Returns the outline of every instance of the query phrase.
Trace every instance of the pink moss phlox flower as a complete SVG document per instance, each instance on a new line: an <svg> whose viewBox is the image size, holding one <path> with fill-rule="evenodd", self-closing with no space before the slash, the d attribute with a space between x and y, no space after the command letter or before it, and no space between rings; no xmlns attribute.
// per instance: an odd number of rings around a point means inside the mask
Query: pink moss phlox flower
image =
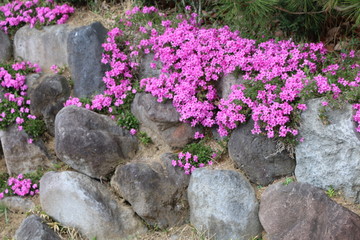
<svg viewBox="0 0 360 240"><path fill-rule="evenodd" d="M4 199L5 194L9 195L13 194L14 195L22 196L31 195L31 196L38 193L39 192L37 184L32 184L31 180L29 179L24 179L24 175L20 174L16 177L18 178L10 177L7 182L9 187L10 188L5 189L4 191L0 193L0 201L3 197Z"/></svg>
<svg viewBox="0 0 360 240"><path fill-rule="evenodd" d="M0 21L0 30L1 30L7 33L10 27L17 26L23 24L30 24L30 27L33 27L37 24L48 25L54 22L58 24L62 24L66 22L71 14L74 13L74 9L66 4L61 5L53 4L53 1L48 1L44 2L45 6L41 6L41 2L37 0L25 1L15 0L0 7L0 12L2 12L6 19Z"/></svg>

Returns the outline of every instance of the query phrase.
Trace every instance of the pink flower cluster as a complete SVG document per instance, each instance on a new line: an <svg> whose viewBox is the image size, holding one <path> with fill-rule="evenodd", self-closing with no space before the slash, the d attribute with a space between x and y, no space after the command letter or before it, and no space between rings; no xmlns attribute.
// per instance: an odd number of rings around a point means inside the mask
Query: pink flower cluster
<svg viewBox="0 0 360 240"><path fill-rule="evenodd" d="M7 195L13 195L24 196L28 195L32 196L38 193L39 192L38 185L32 183L31 179L24 179L24 175L20 174L16 177L18 178L10 177L8 180L8 186L11 187L6 189L2 192L0 192L0 200L6 196Z"/></svg>
<svg viewBox="0 0 360 240"><path fill-rule="evenodd" d="M172 166L176 167L177 166L183 169L185 174L189 175L190 174L197 168L201 168L207 166L213 165L213 161L211 160L210 160L205 163L204 163L199 160L197 155L192 155L191 153L187 152L186 153L180 152L178 155L178 160L172 160ZM216 156L216 154L215 154L211 157L215 158Z"/></svg>
<svg viewBox="0 0 360 240"><path fill-rule="evenodd" d="M30 101L27 97L27 91L26 78L25 74L30 73L37 73L41 71L41 70L37 64L33 64L29 62L22 62L13 64L10 71L6 70L4 67L0 67L0 86L4 89L4 93L3 98L0 98L0 128L4 128L14 123L18 125L18 130L23 130L23 123L28 119L36 119L35 116L30 114ZM10 72L14 72L15 70L15 74L10 74Z"/></svg>
<svg viewBox="0 0 360 240"><path fill-rule="evenodd" d="M292 120L303 111L307 109L302 95L312 95L319 96L331 94L333 99L338 99L344 92L359 86L360 77L359 72L352 80L339 75L345 66L326 62L326 51L322 43L295 44L292 40L280 41L271 40L261 43L240 37L238 32L232 32L227 26L217 29L200 27L196 20L196 14L191 14L190 20L179 14L172 22L153 7L139 8L137 7L127 12L127 18L119 21L120 27L109 31L107 40L103 45L104 51L102 63L109 64L111 68L103 79L106 85L105 93L94 97L92 103L84 107L95 110L112 109L111 106L120 106L128 95L137 91L134 85L136 81L135 75L139 65L138 55L154 53L154 62L150 63L151 68L160 68L160 75L156 77L140 79L140 86L157 98L159 102L170 98L180 115L180 121L188 122L193 126L200 125L207 127L217 126L221 136L226 136L229 130L236 128L238 124L245 122L250 115L255 123L252 134L265 133L269 138L293 136L298 135L297 126ZM240 72L242 79L231 88L232 92L227 98L220 98L217 93L217 82L224 76L235 71ZM150 21L140 26L131 20L137 19L137 15L156 14L161 17L161 26L156 26ZM65 105L83 105L78 99L72 98ZM356 56L353 51L348 54L342 54L343 61ZM141 36L141 39L135 37L131 43L124 33ZM359 68L359 64L353 64L349 67L354 71ZM202 138L198 133L194 138Z"/></svg>
<svg viewBox="0 0 360 240"><path fill-rule="evenodd" d="M19 26L23 24L30 24L30 27L34 27L36 24L47 25L54 23L59 24L64 24L69 19L70 14L74 12L74 8L71 7L66 4L62 5L57 5L50 1L33 0L25 1L15 0L3 6L0 6L0 30L1 30L7 33L10 27ZM1 15L5 16L2 20Z"/></svg>

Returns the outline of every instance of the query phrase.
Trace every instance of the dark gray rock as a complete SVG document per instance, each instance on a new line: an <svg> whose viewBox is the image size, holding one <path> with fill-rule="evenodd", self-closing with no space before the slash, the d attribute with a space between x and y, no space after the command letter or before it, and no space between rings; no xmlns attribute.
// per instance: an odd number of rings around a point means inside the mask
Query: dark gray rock
<svg viewBox="0 0 360 240"><path fill-rule="evenodd" d="M295 182L285 185L280 182L268 187L262 195L260 205L259 217L263 227L267 233L269 240L280 240L284 239L291 240L306 240L321 239L344 240L354 240L359 239L360 233L360 217L354 213L336 203L327 197L325 193L319 189L309 184Z"/></svg>
<svg viewBox="0 0 360 240"><path fill-rule="evenodd" d="M210 236L214 236L214 239L222 239L226 240L230 239L247 240L261 233L262 228L258 218L258 204L254 190L246 178L238 172L230 170L211 170L203 168L197 169L192 173L188 190L188 197L190 208L190 222L195 228L201 232L206 231Z"/></svg>
<svg viewBox="0 0 360 240"><path fill-rule="evenodd" d="M71 30L67 24L60 25L46 26L40 30L35 28L31 28L27 25L19 29L16 33L14 37L14 57L18 58L35 63L39 64L43 71L49 71L52 65L67 66L68 62L67 41L69 33Z"/></svg>
<svg viewBox="0 0 360 240"><path fill-rule="evenodd" d="M98 114L86 109L73 106L68 106L59 111L55 119L55 150L59 159L75 169L89 176L96 178L103 178L115 169L118 164L126 162L130 158L134 156L138 148L138 144L136 138L130 135L128 131L116 125L116 123L107 116Z"/></svg>
<svg viewBox="0 0 360 240"><path fill-rule="evenodd" d="M8 35L1 31L0 32L0 63L9 60L11 56L11 43L9 38Z"/></svg>
<svg viewBox="0 0 360 240"><path fill-rule="evenodd" d="M161 228L171 227L182 224L189 220L189 213L186 190L189 182L189 176L184 174L179 168L174 168L171 164L171 160L176 158L171 154L164 154L162 158L163 167L158 161L151 164L141 162L133 163L129 163L123 166L118 167L112 179L111 184L124 199L129 202L136 213L145 220L147 224Z"/></svg>
<svg viewBox="0 0 360 240"><path fill-rule="evenodd" d="M102 64L101 61L103 50L101 45L104 43L107 31L100 22L95 22L95 23L72 30L67 41L68 61L70 70L74 81L74 95L79 98L84 97L89 97L96 93L102 93L105 88L105 85L102 79L106 70L106 65Z"/></svg>
<svg viewBox="0 0 360 240"><path fill-rule="evenodd" d="M41 140L35 141L31 144L28 143L29 137L24 131L18 131L17 126L12 126L4 130L0 130L0 138L4 155L5 160L8 172L11 175L17 175L21 173L26 173L30 172L35 171L40 167L45 165L48 163L49 157L46 148Z"/></svg>
<svg viewBox="0 0 360 240"><path fill-rule="evenodd" d="M178 148L182 148L192 140L196 129L191 127L189 124L183 123L179 121L180 116L170 101L163 103L157 102L156 98L150 94L142 93L137 93L133 102L131 111L141 123L143 127L147 129L150 137L154 140L158 140L165 143L171 147Z"/></svg>
<svg viewBox="0 0 360 240"><path fill-rule="evenodd" d="M69 98L70 94L70 88L66 78L60 75L51 75L49 76L45 76L37 86L32 90L30 94L31 106L30 108L32 113L38 117L42 117L46 124L48 130L50 134L54 136L55 132L55 128L54 123L56 115L63 107L65 101Z"/></svg>
<svg viewBox="0 0 360 240"><path fill-rule="evenodd" d="M360 199L360 142L355 131L352 108L350 104L346 105L342 110L326 111L330 125L324 125L319 117L322 99L315 99L308 102L308 108L301 116L302 120L299 131L304 140L295 147L297 164L295 171L296 178L300 181L309 183L320 188L327 189L331 186L337 190L341 190L349 200L359 203Z"/></svg>
<svg viewBox="0 0 360 240"><path fill-rule="evenodd" d="M249 178L251 182L261 185L267 185L280 177L293 173L295 166L295 160L291 158L286 150L279 149L275 141L264 136L258 135L254 135L250 132L253 127L253 121L249 121L249 122L235 129L231 135L228 145L229 157L235 162L236 166L242 169Z"/></svg>
<svg viewBox="0 0 360 240"><path fill-rule="evenodd" d="M35 204L31 199L19 197L17 196L11 196L7 197L4 197L6 198L0 200L0 205L3 205L10 209L11 211L16 212L25 213L31 210L35 209Z"/></svg>
<svg viewBox="0 0 360 240"><path fill-rule="evenodd" d="M41 218L35 215L32 215L23 220L23 221L20 226L17 230L15 235L15 239L18 240L60 240L61 238L51 229L43 221Z"/></svg>

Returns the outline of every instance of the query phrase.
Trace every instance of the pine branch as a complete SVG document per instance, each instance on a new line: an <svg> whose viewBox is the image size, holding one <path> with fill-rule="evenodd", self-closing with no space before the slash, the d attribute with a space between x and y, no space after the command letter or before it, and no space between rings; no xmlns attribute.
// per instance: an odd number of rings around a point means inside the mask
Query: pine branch
<svg viewBox="0 0 360 240"><path fill-rule="evenodd" d="M318 14L326 12L326 10L319 11L315 12L293 12L280 7L274 6L274 8L287 13L295 15L304 15L306 14L311 15Z"/></svg>

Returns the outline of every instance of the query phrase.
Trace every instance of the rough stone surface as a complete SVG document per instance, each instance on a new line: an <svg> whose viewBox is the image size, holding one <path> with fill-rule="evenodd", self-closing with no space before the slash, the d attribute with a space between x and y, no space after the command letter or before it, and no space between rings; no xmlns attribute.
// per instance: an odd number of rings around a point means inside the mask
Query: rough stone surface
<svg viewBox="0 0 360 240"><path fill-rule="evenodd" d="M181 148L183 147L192 140L196 129L191 127L189 124L179 122L180 115L172 105L173 104L169 101L162 103L157 102L156 98L149 94L144 93L136 94L135 98L132 104L132 112L146 129L152 139L159 140L167 144L171 147L177 148Z"/></svg>
<svg viewBox="0 0 360 240"><path fill-rule="evenodd" d="M309 183L320 188L327 189L331 186L335 189L342 191L349 200L359 203L360 199L360 141L357 136L352 118L352 113L351 105L347 105L344 109L340 110L328 111L327 114L330 125L323 125L319 118L319 109L321 105L322 99L315 99L308 102L308 109L301 115L302 121L299 131L304 141L296 146L296 153L297 163L295 173L298 181Z"/></svg>
<svg viewBox="0 0 360 240"><path fill-rule="evenodd" d="M43 71L49 71L52 65L64 66L68 66L68 60L67 41L70 30L67 24L61 24L63 25L46 26L39 30L35 28L31 28L27 25L19 29L16 33L14 37L14 54L15 58L20 58L26 61L39 64Z"/></svg>
<svg viewBox="0 0 360 240"><path fill-rule="evenodd" d="M15 239L18 240L60 240L61 238L50 228L46 225L41 218L35 215L32 215L23 220L23 221L20 226L17 230L15 235Z"/></svg>
<svg viewBox="0 0 360 240"><path fill-rule="evenodd" d="M268 240L280 240L284 239L291 240L306 240L321 239L344 240L354 240L359 239L360 233L360 217L354 213L336 203L327 197L325 193L319 189L306 183L301 183L295 182L285 185L280 182L267 188L261 198L259 216L261 223L268 235Z"/></svg>
<svg viewBox="0 0 360 240"><path fill-rule="evenodd" d="M159 77L159 76L161 72L161 63L153 60L154 56L154 54L146 54L148 55L143 56L139 69L139 78L141 79L155 77ZM154 69L150 67L151 62L152 63L156 63L157 64L157 68Z"/></svg>
<svg viewBox="0 0 360 240"><path fill-rule="evenodd" d="M11 56L11 43L9 38L8 35L1 31L0 32L0 63L3 62L7 61Z"/></svg>
<svg viewBox="0 0 360 240"><path fill-rule="evenodd" d="M4 205L12 211L16 212L25 213L33 209L35 209L35 204L32 200L25 198L14 196L10 196L8 197L3 198L5 199L0 200L0 205Z"/></svg>
<svg viewBox="0 0 360 240"><path fill-rule="evenodd" d="M40 200L42 208L47 214L63 225L77 228L81 233L89 239L95 238L99 240L103 240L121 239L137 233L144 233L146 229L130 207L116 200L109 190L99 182L92 179L82 174L75 172L66 171L62 172L48 172L40 179Z"/></svg>
<svg viewBox="0 0 360 240"><path fill-rule="evenodd" d="M238 172L231 170L211 170L202 168L196 170L192 173L188 190L188 197L190 208L190 223L201 232L206 231L210 236L214 236L214 239L222 239L226 240L230 239L247 240L259 234L262 229L258 217L258 203L256 199L254 190L246 178Z"/></svg>
<svg viewBox="0 0 360 240"><path fill-rule="evenodd" d="M240 77L236 77L235 74L231 73L224 76L220 79L218 80L216 84L217 94L218 94L220 98L224 98L226 99L232 91L231 88L231 86L237 84L241 84L242 80L242 78Z"/></svg>
<svg viewBox="0 0 360 240"><path fill-rule="evenodd" d="M130 135L128 131L116 125L116 123L107 116L101 115L86 109L73 106L68 106L59 111L55 119L55 150L59 159L69 165L73 168L91 177L98 178L104 178L108 174L115 169L118 164L125 161L134 156L138 148L138 144L136 138Z"/></svg>
<svg viewBox="0 0 360 240"><path fill-rule="evenodd" d="M107 34L107 30L99 21L92 24L75 29L70 32L67 44L68 58L69 67L72 74L72 78L74 81L74 95L77 97L89 97L96 93L102 93L105 86L102 79L106 70L105 65L101 64L101 60L103 51L102 44L105 40Z"/></svg>
<svg viewBox="0 0 360 240"><path fill-rule="evenodd" d="M31 106L30 108L32 113L38 117L42 117L46 124L48 130L50 134L54 136L55 132L55 128L54 123L56 114L63 108L63 105L70 95L70 88L66 78L60 75L51 75L43 78L41 82L32 90L30 94Z"/></svg>
<svg viewBox="0 0 360 240"><path fill-rule="evenodd" d="M230 158L235 162L236 166L242 169L250 179L250 181L260 185L267 185L272 182L277 178L290 174L294 171L295 165L295 160L290 157L288 152L284 150L280 151L275 141L264 136L254 135L250 132L253 127L253 121L249 121L249 122L237 128L231 135L228 146L229 154Z"/></svg>
<svg viewBox="0 0 360 240"><path fill-rule="evenodd" d="M36 171L40 166L44 166L47 162L49 158L46 148L41 140L35 141L31 144L27 143L29 138L25 131L18 131L17 126L13 126L6 129L0 131L0 138L7 168L9 175L16 175L22 173L26 173Z"/></svg>
<svg viewBox="0 0 360 240"><path fill-rule="evenodd" d="M143 162L129 163L123 166L118 167L112 179L112 185L123 198L130 203L135 212L150 225L165 228L183 224L189 220L189 213L186 190L189 182L189 176L184 174L179 168L174 168L171 164L171 160L175 158L172 154L163 154L162 159L163 167L160 163L156 162L149 164Z"/></svg>

